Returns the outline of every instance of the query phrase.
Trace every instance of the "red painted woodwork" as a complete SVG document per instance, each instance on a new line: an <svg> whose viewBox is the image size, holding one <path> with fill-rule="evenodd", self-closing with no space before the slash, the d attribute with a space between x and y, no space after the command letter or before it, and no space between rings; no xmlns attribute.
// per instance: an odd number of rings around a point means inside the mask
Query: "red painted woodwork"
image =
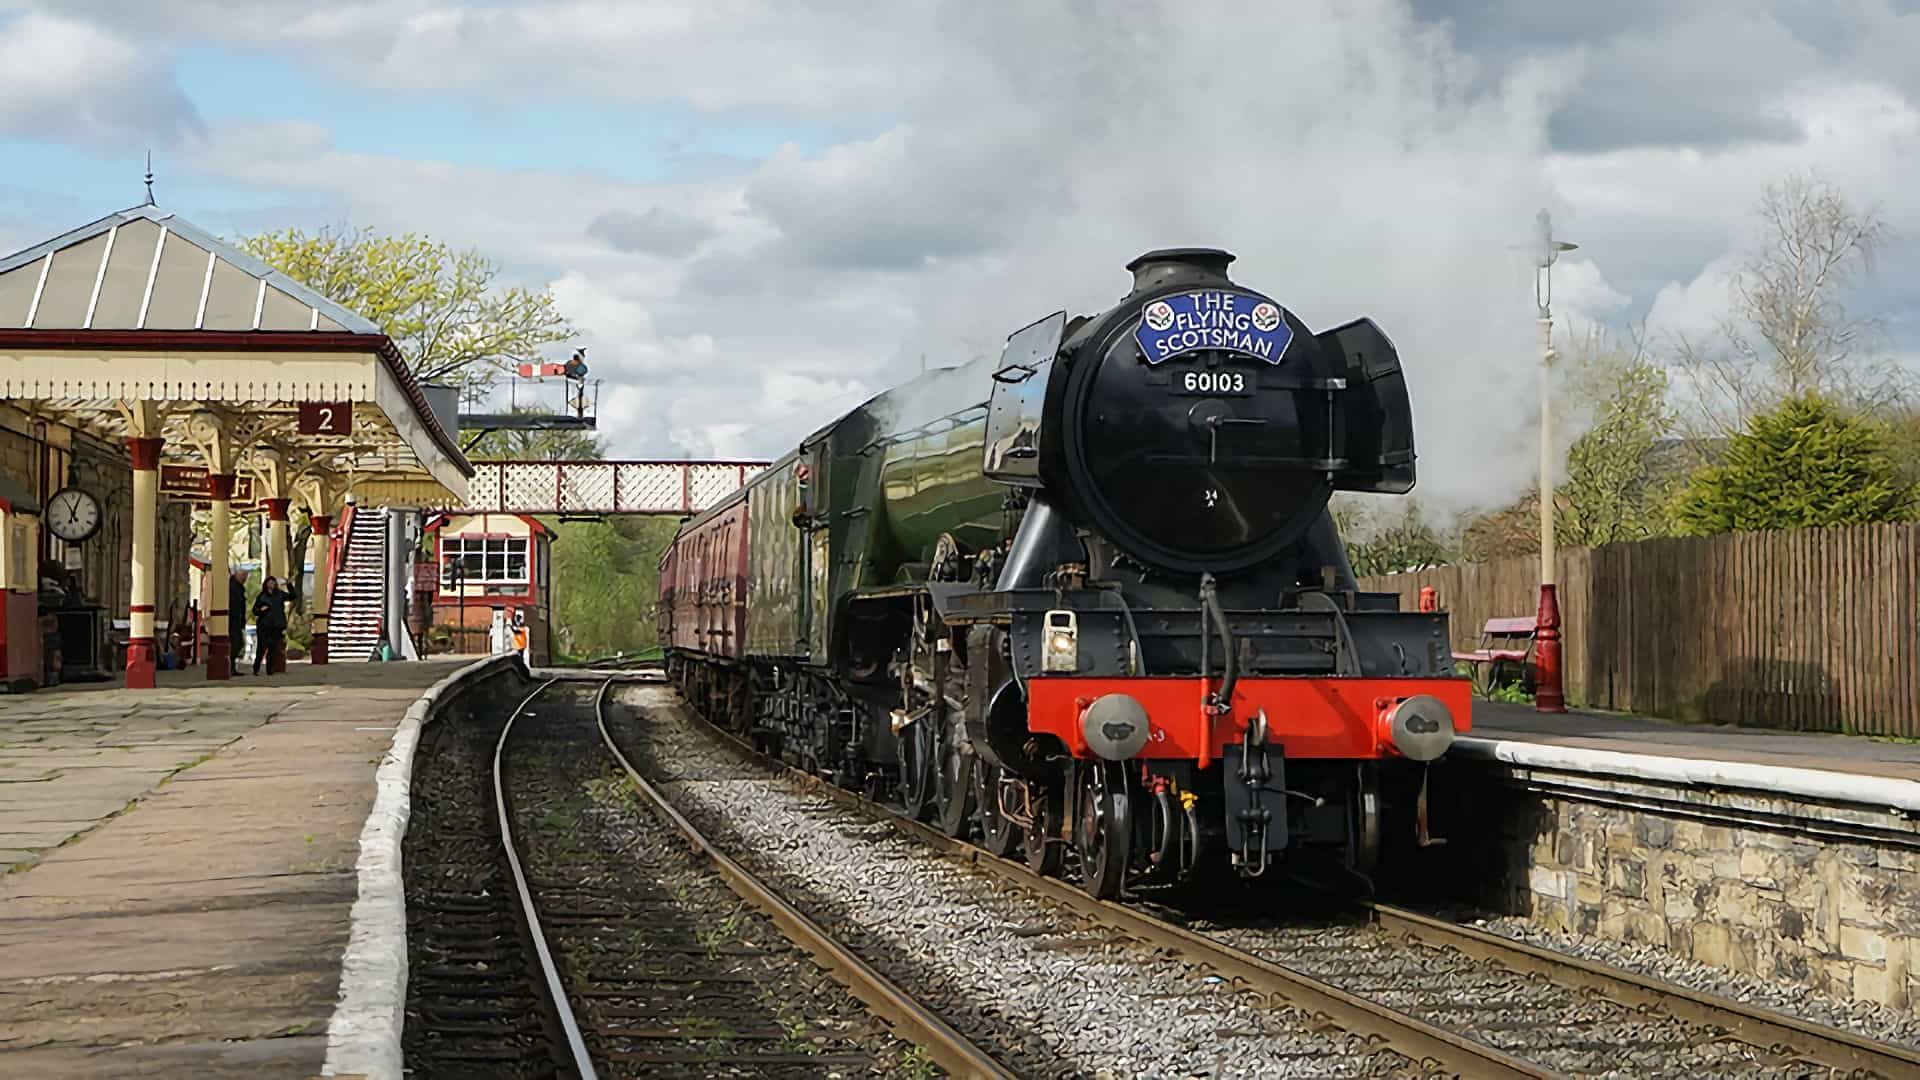
<svg viewBox="0 0 1920 1080"><path fill-rule="evenodd" d="M125 687L131 689L150 689L156 686L157 654L154 637L133 637L127 643L125 674Z"/></svg>
<svg viewBox="0 0 1920 1080"><path fill-rule="evenodd" d="M1456 733L1468 732L1471 722L1471 684L1465 679L1241 678L1236 682L1230 714L1213 719L1209 739L1202 695L1218 682L1194 677L1046 677L1029 679L1028 726L1032 731L1058 736L1076 757L1090 757L1079 721L1084 708L1105 693L1127 693L1141 702L1149 715L1151 734L1140 758L1218 760L1222 749L1239 741L1247 720L1258 710L1266 710L1271 743L1280 744L1289 759L1368 759L1394 755L1386 717L1397 702L1422 693L1439 699L1453 716Z"/></svg>
<svg viewBox="0 0 1920 1080"><path fill-rule="evenodd" d="M131 469L138 471L157 471L159 467L159 456L165 440L158 438L136 438L126 439L131 461Z"/></svg>
<svg viewBox="0 0 1920 1080"><path fill-rule="evenodd" d="M7 683L26 680L37 686L42 682L44 661L40 628L37 611L37 595L33 592L0 589L0 682Z"/></svg>

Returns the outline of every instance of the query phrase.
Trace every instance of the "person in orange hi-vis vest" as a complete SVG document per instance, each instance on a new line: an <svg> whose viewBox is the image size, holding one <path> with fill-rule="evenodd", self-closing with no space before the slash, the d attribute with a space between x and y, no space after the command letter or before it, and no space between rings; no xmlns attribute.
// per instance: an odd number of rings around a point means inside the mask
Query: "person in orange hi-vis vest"
<svg viewBox="0 0 1920 1080"><path fill-rule="evenodd" d="M516 607L512 612L511 629L511 639L514 650L520 653L524 662L530 666L530 631L523 612Z"/></svg>

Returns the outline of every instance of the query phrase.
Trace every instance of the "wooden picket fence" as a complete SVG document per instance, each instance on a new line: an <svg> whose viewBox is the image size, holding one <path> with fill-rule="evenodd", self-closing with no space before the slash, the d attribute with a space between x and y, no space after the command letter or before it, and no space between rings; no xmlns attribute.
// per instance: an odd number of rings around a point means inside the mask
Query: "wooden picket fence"
<svg viewBox="0 0 1920 1080"><path fill-rule="evenodd" d="M1648 541L1560 551L1557 562L1564 648L1564 682L1570 704L1689 720L1802 730L1920 737L1920 525L1906 523ZM1471 650L1487 618L1534 614L1538 606L1538 556L1361 579L1362 589L1400 593L1403 609L1415 609L1422 586L1434 587L1457 649Z"/></svg>

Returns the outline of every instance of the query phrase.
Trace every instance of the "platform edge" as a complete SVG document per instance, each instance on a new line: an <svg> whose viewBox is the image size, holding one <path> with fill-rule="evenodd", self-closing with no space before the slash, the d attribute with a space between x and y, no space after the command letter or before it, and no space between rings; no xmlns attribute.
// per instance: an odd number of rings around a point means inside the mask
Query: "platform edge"
<svg viewBox="0 0 1920 1080"><path fill-rule="evenodd" d="M401 1047L408 976L407 935L402 849L410 812L410 792L414 759L421 731L450 689L499 669L521 667L518 653L504 653L467 664L431 686L407 709L375 774L376 796L359 838L357 897L352 908L349 941L343 953L338 998L328 1026L327 1052L320 1075L401 1079L405 1066Z"/></svg>
<svg viewBox="0 0 1920 1080"><path fill-rule="evenodd" d="M1855 804L1904 812L1920 812L1920 782L1847 772L1719 760L1621 752L1508 739L1462 736L1455 742L1450 754L1523 767L1687 785L1698 785Z"/></svg>

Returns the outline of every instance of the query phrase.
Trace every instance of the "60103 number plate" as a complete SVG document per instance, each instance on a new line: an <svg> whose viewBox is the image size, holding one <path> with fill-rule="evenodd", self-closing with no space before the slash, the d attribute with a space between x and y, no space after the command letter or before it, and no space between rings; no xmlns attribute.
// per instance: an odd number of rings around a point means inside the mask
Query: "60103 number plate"
<svg viewBox="0 0 1920 1080"><path fill-rule="evenodd" d="M1252 396L1258 389L1257 376L1242 370L1218 369L1178 371L1170 372L1169 391L1176 395L1217 396Z"/></svg>

